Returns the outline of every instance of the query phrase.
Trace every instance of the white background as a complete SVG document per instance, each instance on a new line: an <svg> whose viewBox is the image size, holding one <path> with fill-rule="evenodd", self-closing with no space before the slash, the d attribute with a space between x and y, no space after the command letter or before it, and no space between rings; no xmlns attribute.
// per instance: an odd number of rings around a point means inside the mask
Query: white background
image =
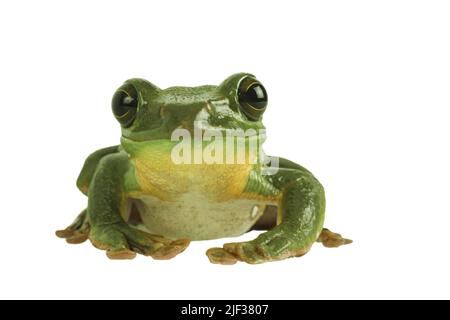
<svg viewBox="0 0 450 320"><path fill-rule="evenodd" d="M448 1L151 1L17 1L0 2L1 169L0 298L141 298L156 299L189 298L257 299L368 298L449 298L450 156L449 150L450 66L450 5ZM355 244L339 249L326 249L317 244L306 257L254 266L242 264L231 266L211 265L204 253L207 248L220 245L230 239L193 243L183 254L170 261L156 261L141 256L131 261L111 261L89 243L69 245L54 236L54 231L69 224L86 204L86 198L75 188L75 181L86 156L95 149L119 143L120 129L110 110L110 99L116 88L129 77L143 77L160 86L217 84L230 75L239 71L251 72L261 80L269 93L270 103L264 119L268 135L265 149L268 154L286 157L307 167L323 182L327 193L327 227L353 239ZM248 234L241 239L252 239L256 234Z"/></svg>

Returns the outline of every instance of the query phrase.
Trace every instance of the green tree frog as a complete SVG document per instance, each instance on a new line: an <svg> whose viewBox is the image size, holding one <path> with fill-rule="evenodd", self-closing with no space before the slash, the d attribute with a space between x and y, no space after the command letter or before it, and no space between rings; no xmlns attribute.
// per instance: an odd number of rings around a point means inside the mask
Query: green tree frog
<svg viewBox="0 0 450 320"><path fill-rule="evenodd" d="M323 228L325 213L325 196L323 187L311 173L300 165L285 159L266 156L260 147L265 138L262 118L268 102L266 89L255 76L243 72L231 76L217 86L177 87L162 89L143 79L129 79L115 93L112 100L112 112L121 126L122 134L120 144L95 151L86 160L77 181L77 188L88 197L87 206L70 226L56 232L57 236L65 239L70 243L80 243L89 239L95 247L104 250L110 259L130 259L140 254L157 259L170 259L185 250L191 241L235 237L252 230L265 230L252 241L226 243L221 247L209 249L206 254L212 263L231 264L241 261L254 264L301 256L309 251L314 242L319 242L328 247L336 247L352 242L340 235Z"/></svg>

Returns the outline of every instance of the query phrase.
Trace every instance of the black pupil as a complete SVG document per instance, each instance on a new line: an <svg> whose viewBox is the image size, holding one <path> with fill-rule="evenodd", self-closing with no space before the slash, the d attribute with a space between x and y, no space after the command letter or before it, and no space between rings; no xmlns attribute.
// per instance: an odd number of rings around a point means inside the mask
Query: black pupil
<svg viewBox="0 0 450 320"><path fill-rule="evenodd" d="M267 105L267 94L265 89L261 84L257 83L255 83L250 86L246 91L241 93L240 98L240 102L245 102L257 109L264 109Z"/></svg>
<svg viewBox="0 0 450 320"><path fill-rule="evenodd" d="M112 106L113 112L118 121L125 127L131 125L135 117L137 109L138 102L137 97L137 93L135 89L132 85L126 85L115 92L112 102Z"/></svg>

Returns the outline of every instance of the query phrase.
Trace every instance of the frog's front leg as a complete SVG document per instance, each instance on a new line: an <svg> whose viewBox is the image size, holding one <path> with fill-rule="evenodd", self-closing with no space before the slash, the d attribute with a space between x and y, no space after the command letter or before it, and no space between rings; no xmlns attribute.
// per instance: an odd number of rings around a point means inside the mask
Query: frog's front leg
<svg viewBox="0 0 450 320"><path fill-rule="evenodd" d="M306 254L322 232L325 208L325 197L323 187L307 169L299 168L280 168L277 174L263 178L282 193L278 204L281 215L281 223L270 230L260 235L252 241L226 244L221 248L210 249L207 254L212 263L232 264L234 259L253 264L284 259L291 257L297 257Z"/></svg>
<svg viewBox="0 0 450 320"><path fill-rule="evenodd" d="M97 150L88 156L78 177L76 185L82 193L86 195L88 194L89 186L91 182L100 161L107 155L115 153L119 151L119 146L113 146ZM90 229L87 213L87 208L80 213L72 224L65 229L56 231L58 237L66 239L67 242L73 244L78 244L87 241Z"/></svg>
<svg viewBox="0 0 450 320"><path fill-rule="evenodd" d="M90 226L89 238L94 246L103 250L107 250L108 257L114 259L127 259L134 258L137 253L152 257L156 259L166 259L171 258L184 250L190 242L184 239L173 241L159 236L151 235L131 227L124 221L120 213L125 208L125 174L130 166L128 155L123 152L118 152L104 157L99 163L89 187L88 194L88 202L87 215L89 220Z"/></svg>

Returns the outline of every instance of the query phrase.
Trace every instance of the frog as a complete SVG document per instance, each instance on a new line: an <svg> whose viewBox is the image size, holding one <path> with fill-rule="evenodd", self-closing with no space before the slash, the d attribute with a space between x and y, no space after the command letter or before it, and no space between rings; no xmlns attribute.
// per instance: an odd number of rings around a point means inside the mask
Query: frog
<svg viewBox="0 0 450 320"><path fill-rule="evenodd" d="M260 232L254 240L229 242L220 247L212 247L205 252L211 263L229 265L241 262L256 264L306 255L316 241L327 247L338 247L353 242L324 227L325 213L325 194L323 186L313 174L302 166L286 159L266 155L261 145L265 140L265 127L262 120L268 105L268 94L261 82L251 73L237 73L227 78L218 85L207 85L194 87L176 86L163 89L142 78L133 78L125 81L115 92L112 98L112 113L121 126L120 144L98 150L87 157L76 182L77 187L87 198L87 206L67 228L56 231L56 235L71 244L79 244L89 239L93 246L104 251L109 259L133 259L138 254L158 260L172 259L185 250L191 242L236 237L255 230ZM259 140L255 148L248 148L254 140ZM228 142L219 144L221 137ZM216 148L211 149L212 143L217 143ZM200 156L196 160L195 150Z"/></svg>

